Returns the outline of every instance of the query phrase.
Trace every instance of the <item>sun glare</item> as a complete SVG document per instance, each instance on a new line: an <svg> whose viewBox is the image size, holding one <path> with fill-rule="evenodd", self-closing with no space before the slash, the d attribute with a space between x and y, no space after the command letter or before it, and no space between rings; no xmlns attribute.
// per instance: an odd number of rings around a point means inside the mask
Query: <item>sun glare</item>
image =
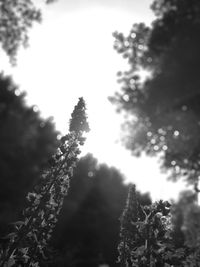
<svg viewBox="0 0 200 267"><path fill-rule="evenodd" d="M116 53L113 49L113 41L112 32L117 28L119 15L117 12L105 11L102 9L95 8L66 16L52 21L49 19L48 25L44 23L37 31L33 32L31 39L31 46L29 51L21 51L21 54L27 54L19 57L18 67L15 71L15 76L19 84L23 80L21 86L25 91L28 87L28 96L27 100L29 104L33 104L37 103L45 117L50 115L54 116L58 129L65 133L66 129L66 119L76 102L78 97L83 96L86 100L91 131L88 137L88 146L97 152L97 157L101 152L103 155L103 146L108 147L114 141L119 138L120 127L119 119L115 112L115 108L110 103L107 98L115 92L118 88L116 81L116 73L120 68L124 68L126 63ZM125 22L128 20L122 17ZM111 157L115 157L114 153Z"/></svg>
<svg viewBox="0 0 200 267"><path fill-rule="evenodd" d="M34 28L30 40L31 45L29 49L20 51L17 68L10 70L14 76L15 81L20 85L20 89L27 91L27 101L29 105L37 105L43 116L46 117L53 116L56 123L57 129L64 133L67 131L67 122L74 107L79 97L83 96L87 104L88 115L91 131L88 135L88 138L83 152L86 153L90 152L102 162L115 166L123 172L127 177L127 181L133 181L138 185L138 189L142 191L152 191L154 199L163 196L164 192L169 196L174 196L165 191L165 184L154 161L144 158L140 159L135 159L131 157L129 152L124 149L119 142L121 117L115 111L115 107L110 104L108 100L108 96L112 96L119 86L116 82L117 78L116 73L127 68L127 62L123 60L113 49L113 41L112 33L116 30L128 33L133 21L133 16L128 13L109 8L93 8L75 12L67 13L56 19L52 11L47 12L44 18L43 24ZM142 21L136 15L134 21Z"/></svg>

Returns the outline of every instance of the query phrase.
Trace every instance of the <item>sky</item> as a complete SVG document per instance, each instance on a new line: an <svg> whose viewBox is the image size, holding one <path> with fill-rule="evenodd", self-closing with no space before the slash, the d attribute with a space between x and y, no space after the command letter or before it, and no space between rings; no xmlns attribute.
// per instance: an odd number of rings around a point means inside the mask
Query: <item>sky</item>
<svg viewBox="0 0 200 267"><path fill-rule="evenodd" d="M91 130L88 136L82 155L90 152L102 163L106 163L119 169L125 177L126 182L135 182L139 190L143 192L150 191L153 200L176 198L179 191L185 187L182 183L166 182L166 174L161 174L159 168L157 159L144 156L137 158L131 157L131 152L125 149L120 142L122 117L116 113L115 108L107 98L121 89L117 81L116 72L129 68L127 62L116 53L113 48L114 39L111 34L116 30L127 34L135 22L144 22L150 25L154 15L149 8L151 1L146 0L58 0L53 4L46 6L42 5L40 0L36 0L40 5L43 11L43 21L41 25L36 25L30 33L30 46L27 50L22 49L19 51L16 68L11 68L5 56L1 55L4 73L12 74L15 82L19 85L20 90L27 92L26 100L28 105L36 105L44 118L53 116L57 129L63 133L66 133L71 112L79 97L83 96L86 101L89 121Z"/></svg>

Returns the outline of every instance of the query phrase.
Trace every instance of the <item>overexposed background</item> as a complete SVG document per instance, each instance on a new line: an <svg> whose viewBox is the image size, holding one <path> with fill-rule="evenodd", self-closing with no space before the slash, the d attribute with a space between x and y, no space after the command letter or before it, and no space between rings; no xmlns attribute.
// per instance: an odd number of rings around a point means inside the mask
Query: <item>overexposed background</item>
<svg viewBox="0 0 200 267"><path fill-rule="evenodd" d="M160 174L157 159L144 156L135 159L120 143L120 126L123 121L123 117L115 112L115 107L108 100L108 96L112 96L116 90L120 90L116 75L117 71L128 68L127 62L116 53L113 48L114 39L111 34L116 30L127 34L134 22L144 22L149 25L153 19L153 14L149 7L152 1L146 0L75 0L71 1L60 0L51 5L44 5L38 0L43 12L43 21L41 25L36 25L30 33L30 46L27 50L21 49L19 53L17 68L10 67L6 56L2 54L1 66L6 74L12 74L21 91L27 91L27 103L38 107L43 117L53 116L57 129L63 133L67 132L68 122L74 106L77 102L79 97L83 96L87 105L89 122L91 130L88 136L82 155L91 152L99 161L118 168L124 175L127 182L131 181L135 182L139 190L143 192L149 191L153 199L163 199L176 198L179 191L184 188L183 184L166 181L167 174Z"/></svg>

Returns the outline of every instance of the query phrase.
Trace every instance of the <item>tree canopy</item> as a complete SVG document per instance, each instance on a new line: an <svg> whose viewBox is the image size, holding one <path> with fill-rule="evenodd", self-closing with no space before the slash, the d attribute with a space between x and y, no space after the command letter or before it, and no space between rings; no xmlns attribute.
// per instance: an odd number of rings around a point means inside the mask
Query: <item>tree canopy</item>
<svg viewBox="0 0 200 267"><path fill-rule="evenodd" d="M45 166L47 158L54 152L57 145L57 137L58 133L55 129L54 125L50 119L42 119L36 107L28 107L25 103L25 94L19 92L19 90L10 77L5 77L2 73L0 76L0 156L0 212L1 216L0 225L7 223L14 219L15 211L22 208L22 202L27 192L33 185L37 179L41 168ZM0 233L2 234L1 229L0 227Z"/></svg>
<svg viewBox="0 0 200 267"><path fill-rule="evenodd" d="M0 256L0 262L1 266L7 265L12 266L26 265L27 266L39 266L40 263L46 265L48 258L48 242L51 237L54 228L57 222L57 218L61 210L65 196L67 195L69 187L69 183L73 175L73 171L76 166L78 156L81 152L79 147L83 145L85 140L83 133L87 131L89 127L87 121L85 109L86 110L84 99L80 98L72 113L72 118L70 121L70 128L69 133L62 137L59 146L46 167L41 170L39 178L33 189L27 194L26 199L27 201L22 213L21 220L14 223L12 223L14 229L4 239L5 245L1 247ZM77 124L81 117L81 128L71 129L71 125Z"/></svg>
<svg viewBox="0 0 200 267"><path fill-rule="evenodd" d="M57 255L53 256L52 266L66 266L66 264L70 266L99 266L99 264L107 263L110 266L117 266L117 253L118 235L120 227L120 223L119 218L122 212L125 202L128 190L128 186L123 184L123 177L117 169L108 167L104 164L97 164L97 160L90 154L89 154L80 159L75 170L73 179L71 180L69 193L64 203L60 218L57 225L52 245L57 251ZM143 204L150 204L151 200L148 194L141 194L138 192L138 196Z"/></svg>
<svg viewBox="0 0 200 267"><path fill-rule="evenodd" d="M0 0L0 42L3 49L9 57L12 63L15 63L18 50L21 46L28 46L28 32L35 22L41 22L42 17L41 10L36 6L35 1L29 0ZM49 3L53 2L55 0L44 0L44 2Z"/></svg>
<svg viewBox="0 0 200 267"><path fill-rule="evenodd" d="M184 175L187 182L196 186L198 182L200 158L199 144L200 122L200 111L199 107L200 99L200 56L199 52L200 42L200 2L196 0L189 1L165 0L161 1L155 0L152 5L156 18L153 22L151 27L146 26L144 23L134 24L128 36L124 36L122 33L114 32L115 42L114 46L118 53L122 54L124 58L128 59L129 69L123 72L119 72L119 81L122 85L121 90L111 100L116 103L119 110L125 111L128 115L126 126L127 133L125 137L126 146L130 149L137 155L144 151L148 154L153 155L159 155L162 159L162 167L172 171L172 177L175 179Z"/></svg>

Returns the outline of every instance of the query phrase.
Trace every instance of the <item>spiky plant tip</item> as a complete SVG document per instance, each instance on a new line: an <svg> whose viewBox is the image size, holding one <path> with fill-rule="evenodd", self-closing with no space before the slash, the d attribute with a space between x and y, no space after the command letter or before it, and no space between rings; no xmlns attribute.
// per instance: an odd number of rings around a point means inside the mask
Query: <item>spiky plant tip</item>
<svg viewBox="0 0 200 267"><path fill-rule="evenodd" d="M125 223L136 222L138 219L138 202L137 197L136 188L135 184L131 184L129 187L129 190L127 199L125 208L122 214L121 219L122 224Z"/></svg>
<svg viewBox="0 0 200 267"><path fill-rule="evenodd" d="M77 134L84 132L89 132L90 130L89 125L87 121L86 108L85 102L83 98L84 97L80 97L78 102L73 111L71 115L71 117L69 129L70 132L74 132Z"/></svg>
<svg viewBox="0 0 200 267"><path fill-rule="evenodd" d="M48 242L51 236L58 219L57 219L63 204L64 198L67 194L70 180L73 175L73 170L76 165L80 151L79 146L83 144L85 140L83 133L89 130L85 109L85 103L82 97L80 98L78 103L75 107L70 122L70 132L66 136L62 138L60 146L49 161L49 167L42 171L41 178L36 186L31 193L28 193L27 200L27 206L23 212L23 218L21 222L10 235L8 244L4 251L0 251L0 266L18 266L23 262L23 266L39 266L39 262L46 260L46 254ZM11 265L10 262L14 263Z"/></svg>

